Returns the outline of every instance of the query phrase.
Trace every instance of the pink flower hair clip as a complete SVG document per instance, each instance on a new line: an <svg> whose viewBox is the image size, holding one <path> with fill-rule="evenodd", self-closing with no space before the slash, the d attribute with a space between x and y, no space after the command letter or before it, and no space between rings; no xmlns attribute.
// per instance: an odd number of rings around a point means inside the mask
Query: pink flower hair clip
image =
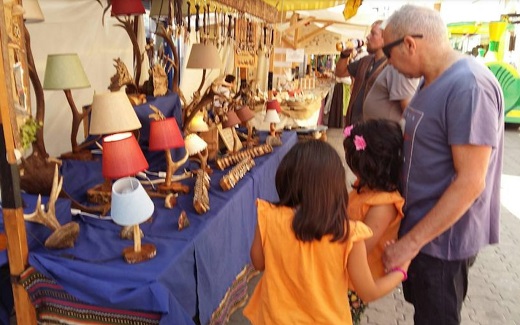
<svg viewBox="0 0 520 325"><path fill-rule="evenodd" d="M363 136L356 135L353 142L355 146L356 150L356 151L365 150L365 149L367 145L365 140L363 137Z"/></svg>
<svg viewBox="0 0 520 325"><path fill-rule="evenodd" d="M346 126L343 132L343 134L345 138L350 136L351 134L351 132L354 126L352 125L348 125L350 126Z"/></svg>

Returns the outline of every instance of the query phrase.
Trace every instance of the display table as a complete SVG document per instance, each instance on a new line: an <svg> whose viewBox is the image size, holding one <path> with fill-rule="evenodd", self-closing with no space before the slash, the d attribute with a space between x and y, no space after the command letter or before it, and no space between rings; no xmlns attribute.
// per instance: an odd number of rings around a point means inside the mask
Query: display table
<svg viewBox="0 0 520 325"><path fill-rule="evenodd" d="M227 192L222 191L219 184L221 178L227 171L222 172L214 168L209 193L211 210L199 216L192 207L193 193L179 196L174 209L165 209L163 200L154 198L155 208L151 221L140 225L144 234L143 243L153 243L157 248L157 255L147 262L131 265L123 261L122 252L125 247L132 245L132 241L119 239L120 227L111 221L82 217L71 217L80 223L80 233L74 248L62 250L48 250L41 244L48 234L43 226L27 224L30 249L29 263L40 273L53 281L81 303L92 305L98 312L100 308L125 310L135 312L155 313L160 316L160 324L192 324L197 317L203 325L226 317L226 309L220 302L232 304L244 297L229 297L241 291L233 291L232 285L239 275L247 278L250 248L256 223L255 198L276 200L277 196L274 184L274 177L278 164L287 151L298 141L295 132L285 132L282 136L283 146L274 148L271 154L255 158L256 165L234 188ZM61 172L64 177L64 188L71 193L79 193L101 181L101 162L64 161ZM59 218L62 223L71 218L66 200L60 200ZM177 221L182 210L186 211L191 225L182 231L178 230ZM58 301L56 313L66 312L70 305L59 306ZM194 178L183 181L193 190ZM0 263L6 263L5 258L0 257ZM27 206L26 213L35 208ZM45 292L39 292L39 296L45 296ZM184 168L195 168L189 164Z"/></svg>

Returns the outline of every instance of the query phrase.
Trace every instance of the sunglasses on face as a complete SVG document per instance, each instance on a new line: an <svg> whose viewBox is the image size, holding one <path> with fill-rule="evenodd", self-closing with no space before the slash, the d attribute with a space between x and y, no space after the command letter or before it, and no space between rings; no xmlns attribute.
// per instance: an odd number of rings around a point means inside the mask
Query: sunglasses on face
<svg viewBox="0 0 520 325"><path fill-rule="evenodd" d="M394 47L399 45L404 42L405 37L410 36L408 37L419 38L423 38L423 35L421 34L415 34L411 35L408 35L401 38L397 40L383 46L382 50L385 55L388 58L386 59L390 59L391 53L391 51Z"/></svg>

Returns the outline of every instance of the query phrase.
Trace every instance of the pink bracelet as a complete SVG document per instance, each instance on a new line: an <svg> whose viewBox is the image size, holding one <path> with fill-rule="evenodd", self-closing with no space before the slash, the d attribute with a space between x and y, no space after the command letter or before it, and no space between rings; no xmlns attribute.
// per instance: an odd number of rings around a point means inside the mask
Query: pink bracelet
<svg viewBox="0 0 520 325"><path fill-rule="evenodd" d="M396 267L392 269L391 268L391 272L401 272L403 276L402 282L406 281L408 277L408 275L406 271L400 267Z"/></svg>

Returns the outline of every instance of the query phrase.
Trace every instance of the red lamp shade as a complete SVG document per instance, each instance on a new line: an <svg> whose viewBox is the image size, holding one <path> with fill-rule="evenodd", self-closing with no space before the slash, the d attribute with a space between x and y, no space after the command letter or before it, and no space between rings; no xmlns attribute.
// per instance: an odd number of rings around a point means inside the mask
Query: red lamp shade
<svg viewBox="0 0 520 325"><path fill-rule="evenodd" d="M254 118L255 116L254 114L248 106L243 106L242 108L235 110L236 114L240 120L240 121L244 123Z"/></svg>
<svg viewBox="0 0 520 325"><path fill-rule="evenodd" d="M279 103L276 99L272 100L267 101L266 105L266 109L268 110L272 110L273 109L277 111L277 113L280 113L281 111L281 107Z"/></svg>
<svg viewBox="0 0 520 325"><path fill-rule="evenodd" d="M133 175L148 168L148 163L136 139L132 133L127 132L108 136L103 139L102 172L103 177L110 179L116 179Z"/></svg>
<svg viewBox="0 0 520 325"><path fill-rule="evenodd" d="M137 15L145 13L145 9L143 5L141 0L112 0L111 3L112 7L111 16L126 15Z"/></svg>
<svg viewBox="0 0 520 325"><path fill-rule="evenodd" d="M181 133L176 121L174 117L172 117L161 120L155 120L151 121L150 126L149 146L149 150L153 151L164 150L175 148L179 148L184 147L184 140Z"/></svg>
<svg viewBox="0 0 520 325"><path fill-rule="evenodd" d="M227 118L222 122L222 126L225 128L229 127L233 127L236 125L241 123L241 122L235 111L231 110L227 112Z"/></svg>

